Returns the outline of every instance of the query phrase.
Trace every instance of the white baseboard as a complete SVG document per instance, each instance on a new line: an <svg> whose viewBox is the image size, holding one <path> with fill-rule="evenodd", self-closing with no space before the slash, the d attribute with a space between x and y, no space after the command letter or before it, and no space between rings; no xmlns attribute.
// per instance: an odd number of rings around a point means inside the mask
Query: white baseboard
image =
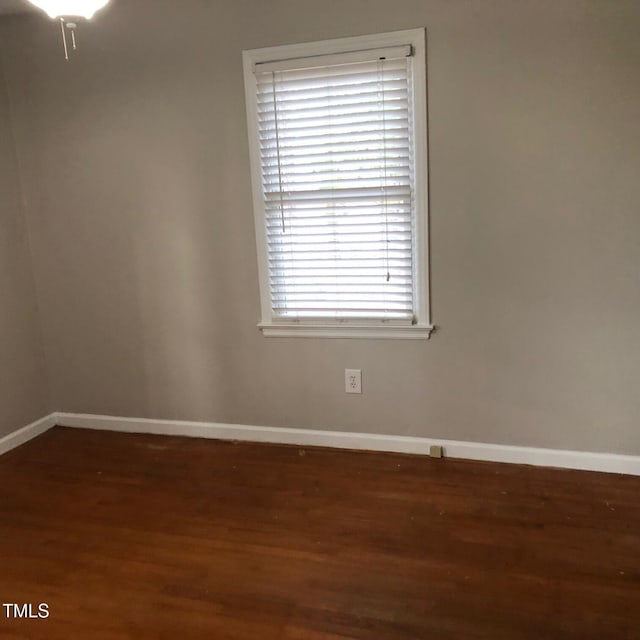
<svg viewBox="0 0 640 640"><path fill-rule="evenodd" d="M78 428L135 433L184 436L211 439L337 448L428 455L431 445L443 446L446 457L455 458L617 473L640 476L640 456L514 446L416 437L274 427L120 417L67 413L53 413L0 439L0 456L38 436L56 425Z"/></svg>
<svg viewBox="0 0 640 640"><path fill-rule="evenodd" d="M413 437L316 430L183 421L146 419L64 413L55 413L55 423L61 426L123 432L186 436L211 439L327 447L428 455L431 445L439 445L444 448L446 457L475 460L525 464L540 466L640 475L640 456L549 449Z"/></svg>
<svg viewBox="0 0 640 640"><path fill-rule="evenodd" d="M50 414L50 415L40 419L6 436L0 438L0 456L38 436L55 426L56 422L56 414Z"/></svg>

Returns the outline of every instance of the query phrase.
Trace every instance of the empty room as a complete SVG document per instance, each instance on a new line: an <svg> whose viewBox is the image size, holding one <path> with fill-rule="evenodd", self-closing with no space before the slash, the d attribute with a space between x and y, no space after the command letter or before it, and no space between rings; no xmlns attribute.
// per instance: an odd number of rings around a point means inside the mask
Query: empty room
<svg viewBox="0 0 640 640"><path fill-rule="evenodd" d="M0 640L556 640L640 640L640 0L0 0Z"/></svg>

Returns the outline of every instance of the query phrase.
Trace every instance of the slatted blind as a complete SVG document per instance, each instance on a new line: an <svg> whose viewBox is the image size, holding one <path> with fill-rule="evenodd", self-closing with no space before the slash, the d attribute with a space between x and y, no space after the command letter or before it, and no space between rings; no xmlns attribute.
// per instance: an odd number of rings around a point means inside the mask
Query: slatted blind
<svg viewBox="0 0 640 640"><path fill-rule="evenodd" d="M410 46L254 65L257 86L258 120L272 314L278 319L384 320L404 324L414 322L414 218L411 78L412 62Z"/></svg>

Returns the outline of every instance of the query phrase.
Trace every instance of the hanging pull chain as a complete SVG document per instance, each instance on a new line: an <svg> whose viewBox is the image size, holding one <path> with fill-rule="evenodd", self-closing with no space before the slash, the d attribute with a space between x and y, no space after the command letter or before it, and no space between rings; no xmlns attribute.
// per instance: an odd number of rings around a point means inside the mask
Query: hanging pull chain
<svg viewBox="0 0 640 640"><path fill-rule="evenodd" d="M70 22L66 25L69 30L70 30L71 34L72 42L72 47L73 51L77 51L76 38L76 34L75 36L77 24L76 23Z"/></svg>
<svg viewBox="0 0 640 640"><path fill-rule="evenodd" d="M65 59L67 61L69 61L69 58L67 42L65 28L65 22L64 18L60 18L60 23L62 39L63 46Z"/></svg>
<svg viewBox="0 0 640 640"><path fill-rule="evenodd" d="M71 38L71 48L73 51L77 51L76 31L77 25L75 22L66 22L64 17L59 18L65 61L70 61L69 50L69 45L67 39L67 29L69 30Z"/></svg>

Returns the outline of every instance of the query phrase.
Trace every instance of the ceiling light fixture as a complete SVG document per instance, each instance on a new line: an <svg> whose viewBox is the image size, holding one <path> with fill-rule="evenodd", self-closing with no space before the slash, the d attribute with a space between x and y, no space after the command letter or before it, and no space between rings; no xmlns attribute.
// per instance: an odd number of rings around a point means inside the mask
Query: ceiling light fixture
<svg viewBox="0 0 640 640"><path fill-rule="evenodd" d="M73 18L82 18L89 20L94 16L96 12L106 6L110 0L29 0L30 3L42 10L52 19L60 21L60 24L65 60L69 61L69 50L65 28L70 31L71 39L71 46L73 51L77 50L76 37L76 32L77 25Z"/></svg>

